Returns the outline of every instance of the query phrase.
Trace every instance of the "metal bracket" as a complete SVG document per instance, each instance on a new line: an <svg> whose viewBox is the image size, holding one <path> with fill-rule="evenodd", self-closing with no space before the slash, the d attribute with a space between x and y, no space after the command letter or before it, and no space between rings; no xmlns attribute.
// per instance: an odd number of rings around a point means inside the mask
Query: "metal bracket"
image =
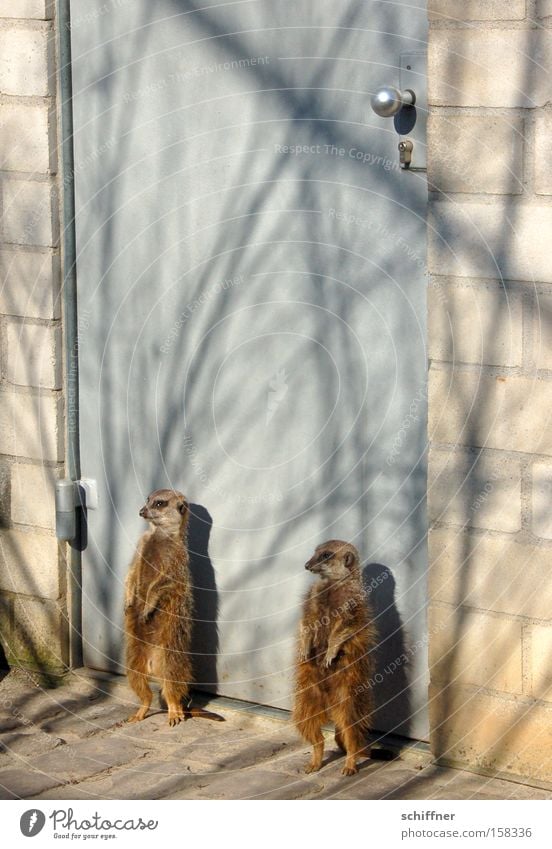
<svg viewBox="0 0 552 849"><path fill-rule="evenodd" d="M411 161L407 169L411 171L422 171L427 169L427 117L428 113L427 94L427 55L424 51L402 52L399 58L399 84L401 90L412 89L416 95L415 105L401 109L395 116L394 121L396 130L399 135L407 138L412 142Z"/></svg>
<svg viewBox="0 0 552 849"><path fill-rule="evenodd" d="M82 507L88 510L93 510L98 508L99 502L97 484L95 480L86 478L82 478L75 482L79 495L79 502Z"/></svg>
<svg viewBox="0 0 552 849"><path fill-rule="evenodd" d="M98 508L98 494L96 481L89 479L82 479L75 481L68 479L62 479L55 482L56 530L57 538L64 541L71 541L76 538L77 532L76 509L89 510Z"/></svg>

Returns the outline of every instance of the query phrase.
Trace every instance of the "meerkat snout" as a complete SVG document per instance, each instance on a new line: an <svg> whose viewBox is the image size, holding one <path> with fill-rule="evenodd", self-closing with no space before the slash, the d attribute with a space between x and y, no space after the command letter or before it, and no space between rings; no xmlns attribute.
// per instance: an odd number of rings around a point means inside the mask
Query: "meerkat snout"
<svg viewBox="0 0 552 849"><path fill-rule="evenodd" d="M320 575L323 577L328 577L337 578L339 573L344 577L346 576L358 559L358 554L354 548L348 544L338 542L337 547L335 544L331 547L322 545L318 546L313 556L305 565L306 569L314 574Z"/></svg>
<svg viewBox="0 0 552 849"><path fill-rule="evenodd" d="M179 525L189 510L189 505L187 499L182 495L175 491L165 490L157 490L149 496L144 506L140 509L139 514L142 518L156 526L170 525L175 524Z"/></svg>

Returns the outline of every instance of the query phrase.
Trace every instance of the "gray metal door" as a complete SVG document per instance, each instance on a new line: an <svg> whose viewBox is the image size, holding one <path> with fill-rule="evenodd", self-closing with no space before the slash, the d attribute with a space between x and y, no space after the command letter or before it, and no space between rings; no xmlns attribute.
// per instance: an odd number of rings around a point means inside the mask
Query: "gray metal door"
<svg viewBox="0 0 552 849"><path fill-rule="evenodd" d="M380 84L398 84L401 54L425 50L426 14L422 8L368 0L203 0L199 4L187 0L72 0L72 29L78 266L81 458L83 476L98 480L100 507L89 513L88 543L83 562L83 627L86 664L100 669L121 669L123 579L143 522L137 513L148 491L166 486L182 489L196 506L190 537L196 598L195 650L198 681L222 694L281 707L290 705L294 642L300 599L310 579L302 566L317 543L333 536L354 541L364 557L366 582L382 634L376 685L377 726L421 738L427 735L426 585L425 242L426 181L423 172L400 172L394 121L377 117L370 108L370 95Z"/></svg>

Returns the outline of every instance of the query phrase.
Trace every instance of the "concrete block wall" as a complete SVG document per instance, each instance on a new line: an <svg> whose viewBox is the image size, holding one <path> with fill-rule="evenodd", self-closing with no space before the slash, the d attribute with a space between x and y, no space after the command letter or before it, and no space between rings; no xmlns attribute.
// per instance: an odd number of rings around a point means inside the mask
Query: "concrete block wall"
<svg viewBox="0 0 552 849"><path fill-rule="evenodd" d="M548 82L552 52L552 2L548 0L430 0L429 93L432 112L429 129L430 226L429 235L430 478L429 487L431 730L434 753L448 761L551 780L552 708L552 512L549 504L552 491L552 269L548 255L552 232L552 114ZM53 5L49 0L0 0L0 205L3 214L0 235L0 636L10 661L60 674L67 662L68 650L64 552L54 537L53 481L63 473L63 423L56 92Z"/></svg>
<svg viewBox="0 0 552 849"><path fill-rule="evenodd" d="M429 416L430 618L431 730L433 750L442 760L552 781L552 497L552 264L549 257L552 234L552 211L550 75L552 64L552 4L547 0L466 0L430 0L429 87L431 114L428 139L430 198L429 261Z"/></svg>
<svg viewBox="0 0 552 849"><path fill-rule="evenodd" d="M0 519L0 638L9 662L59 675L66 666L68 654L64 553L55 538L54 481L62 474L64 457L60 285L55 48L53 4L50 0L0 0L0 207L3 213L0 234Z"/></svg>

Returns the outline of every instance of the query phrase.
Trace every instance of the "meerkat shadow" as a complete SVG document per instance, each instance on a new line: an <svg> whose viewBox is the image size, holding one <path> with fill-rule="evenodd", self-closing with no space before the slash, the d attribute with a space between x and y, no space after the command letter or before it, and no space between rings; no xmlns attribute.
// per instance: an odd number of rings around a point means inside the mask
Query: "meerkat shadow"
<svg viewBox="0 0 552 849"><path fill-rule="evenodd" d="M372 683L374 699L374 710L371 729L375 732L391 733L403 737L409 737L411 718L411 706L410 689L406 663L401 663L399 659L406 657L406 644L404 628L400 615L395 603L395 580L389 568L379 563L370 563L365 566L362 572L364 585L368 601L372 609L378 630L378 647L376 651L374 676Z"/></svg>
<svg viewBox="0 0 552 849"><path fill-rule="evenodd" d="M204 506L197 504L190 504L190 513L188 529L188 545L194 604L194 618L191 645L194 680L194 689L200 689L215 694L218 688L217 659L219 647L218 620L218 595L215 572L209 554L209 541L212 525L212 517Z"/></svg>

